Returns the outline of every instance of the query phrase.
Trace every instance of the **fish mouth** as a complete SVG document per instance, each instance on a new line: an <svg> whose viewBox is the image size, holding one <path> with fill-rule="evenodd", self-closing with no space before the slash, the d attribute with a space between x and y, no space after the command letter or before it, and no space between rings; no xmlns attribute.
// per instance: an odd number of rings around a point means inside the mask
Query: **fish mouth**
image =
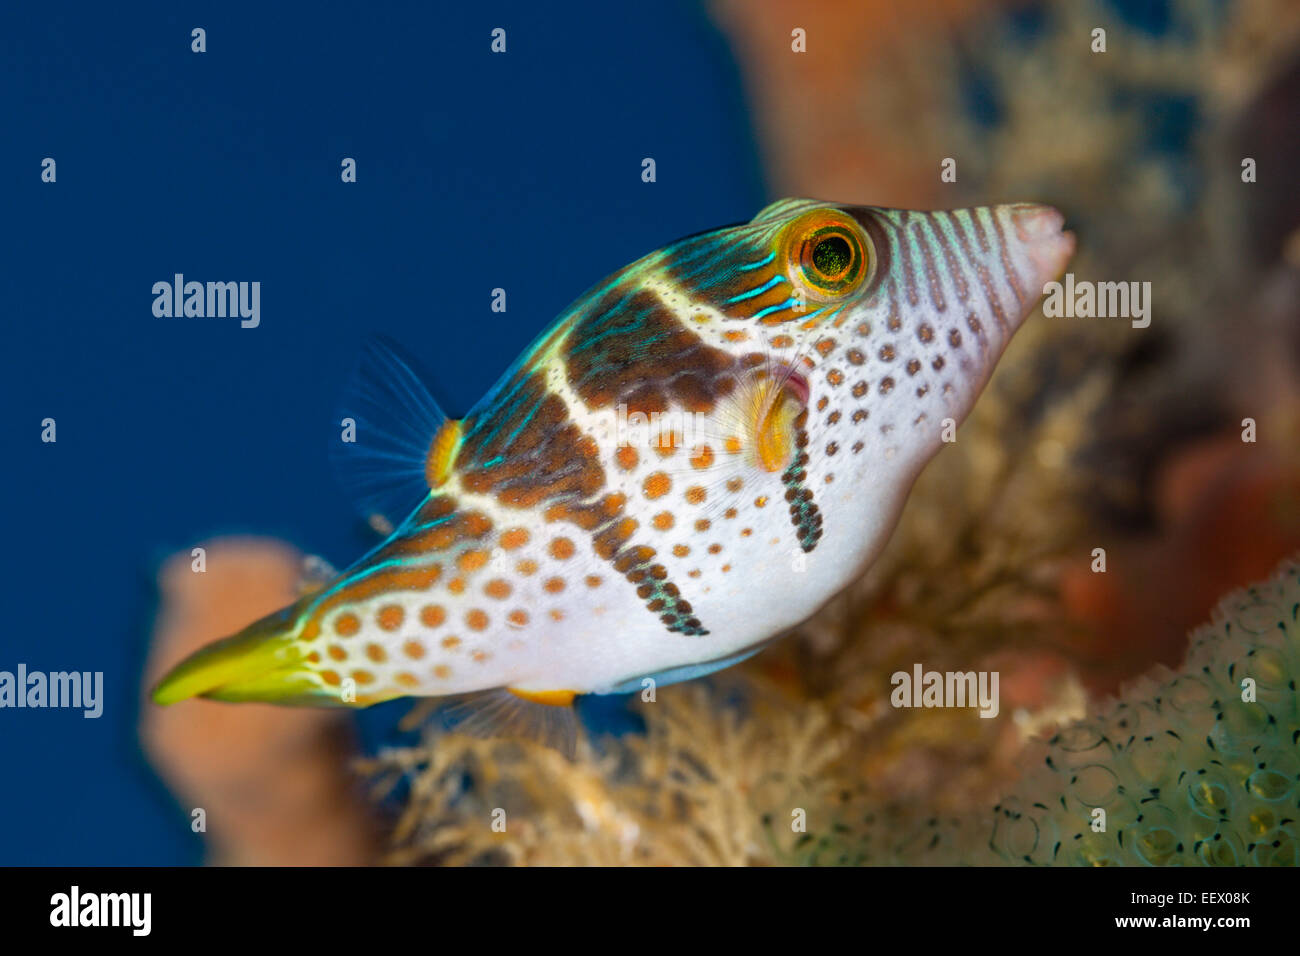
<svg viewBox="0 0 1300 956"><path fill-rule="evenodd" d="M1076 250L1076 238L1073 232L1063 230L1064 215L1052 206L1035 203L1019 203L1010 207L1010 214L1016 237L1022 248L1025 258L1034 271L1034 281L1039 288L1058 277Z"/></svg>

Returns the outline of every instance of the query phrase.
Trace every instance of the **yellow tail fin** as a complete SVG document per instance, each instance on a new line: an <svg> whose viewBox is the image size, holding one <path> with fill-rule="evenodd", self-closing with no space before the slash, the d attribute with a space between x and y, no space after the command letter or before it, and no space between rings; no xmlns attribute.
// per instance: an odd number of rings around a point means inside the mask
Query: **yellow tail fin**
<svg viewBox="0 0 1300 956"><path fill-rule="evenodd" d="M320 680L301 663L304 655L300 644L288 629L293 617L283 611L256 622L238 633L202 648L179 663L156 685L152 693L153 702L166 705L197 696L234 701L298 702L327 703Z"/></svg>

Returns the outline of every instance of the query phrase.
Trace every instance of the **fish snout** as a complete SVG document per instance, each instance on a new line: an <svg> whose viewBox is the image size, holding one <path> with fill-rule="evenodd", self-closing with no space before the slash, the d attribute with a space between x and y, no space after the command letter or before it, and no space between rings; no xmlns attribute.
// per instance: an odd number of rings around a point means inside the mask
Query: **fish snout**
<svg viewBox="0 0 1300 956"><path fill-rule="evenodd" d="M1018 203L1006 207L1022 259L1030 274L1031 296L1034 302L1043 294L1045 285L1061 275L1075 250L1076 241L1073 233L1062 229L1065 216L1053 206L1034 203Z"/></svg>

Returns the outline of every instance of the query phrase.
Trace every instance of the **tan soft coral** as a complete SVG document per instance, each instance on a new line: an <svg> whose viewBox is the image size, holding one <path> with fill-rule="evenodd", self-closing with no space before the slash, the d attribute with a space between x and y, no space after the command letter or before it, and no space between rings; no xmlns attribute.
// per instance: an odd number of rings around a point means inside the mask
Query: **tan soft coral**
<svg viewBox="0 0 1300 956"><path fill-rule="evenodd" d="M189 828L194 810L201 809L212 863L243 865L338 865L372 863L378 851L379 827L346 763L357 745L349 721L339 712L190 700L166 709L146 700L142 701L140 736L151 761L180 802ZM170 557L159 572L160 609L142 691L170 667L199 646L227 635L294 600L307 579L320 575L293 547L270 539L225 538L203 543L201 565L190 551Z"/></svg>
<svg viewBox="0 0 1300 956"><path fill-rule="evenodd" d="M483 740L433 733L421 747L384 752L363 767L376 777L380 797L404 779L411 793L394 835L393 862L619 865L759 865L780 860L783 846L796 840L799 815L827 821L829 768L844 752L845 735L833 731L825 710L815 705L793 708L775 691L763 692L745 682L725 682L740 693L729 705L701 684L663 689L655 702L641 705L648 732L598 742L604 753L587 743L573 764L554 751L531 743Z"/></svg>

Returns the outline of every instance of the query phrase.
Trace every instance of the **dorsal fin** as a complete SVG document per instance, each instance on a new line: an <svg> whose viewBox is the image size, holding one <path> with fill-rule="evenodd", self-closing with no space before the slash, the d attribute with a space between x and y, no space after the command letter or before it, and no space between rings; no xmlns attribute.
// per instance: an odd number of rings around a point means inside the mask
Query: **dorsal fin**
<svg viewBox="0 0 1300 956"><path fill-rule="evenodd" d="M384 534L397 525L431 490L427 470L434 441L447 419L432 396L416 363L388 338L375 337L368 341L344 392L339 411L337 432L331 443L330 457L340 482L351 495L363 518ZM343 441L346 418L354 421L353 441Z"/></svg>
<svg viewBox="0 0 1300 956"><path fill-rule="evenodd" d="M777 200L765 207L756 214L750 222L757 223L779 218L791 216L807 207L808 208L825 204L818 200L791 197Z"/></svg>

